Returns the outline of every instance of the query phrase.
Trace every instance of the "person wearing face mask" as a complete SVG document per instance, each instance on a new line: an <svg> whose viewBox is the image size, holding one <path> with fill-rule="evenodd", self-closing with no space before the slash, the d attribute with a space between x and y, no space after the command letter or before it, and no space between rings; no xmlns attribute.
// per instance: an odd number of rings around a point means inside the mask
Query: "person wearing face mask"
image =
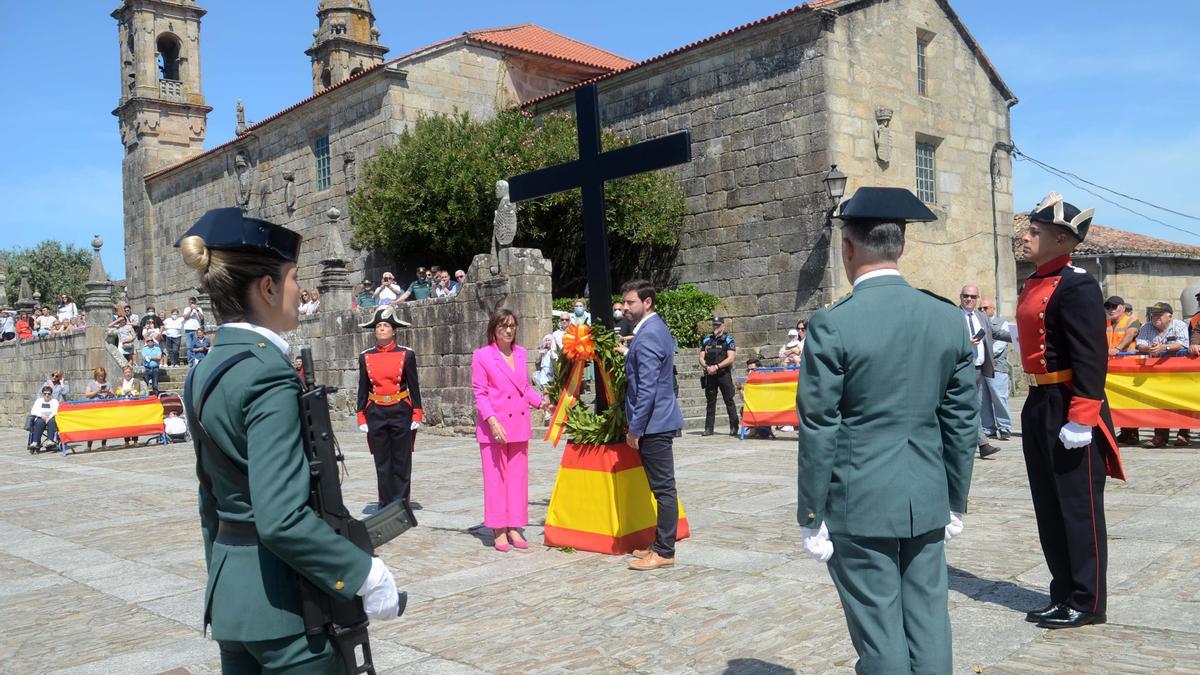
<svg viewBox="0 0 1200 675"><path fill-rule="evenodd" d="M615 326L615 333L619 341L619 345L626 346L633 338L633 330L635 325L631 319L624 314L622 301L613 303L613 315Z"/></svg>
<svg viewBox="0 0 1200 675"><path fill-rule="evenodd" d="M586 305L584 299L579 299L574 302L570 319L570 323L574 325L591 325L592 317L590 313L586 309Z"/></svg>

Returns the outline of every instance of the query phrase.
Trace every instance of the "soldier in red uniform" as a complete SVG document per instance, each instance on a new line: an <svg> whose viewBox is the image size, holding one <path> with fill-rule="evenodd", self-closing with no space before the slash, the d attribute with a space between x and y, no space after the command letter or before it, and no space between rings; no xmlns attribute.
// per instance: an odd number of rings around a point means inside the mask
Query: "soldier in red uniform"
<svg viewBox="0 0 1200 675"><path fill-rule="evenodd" d="M357 404L359 429L367 433L367 441L376 466L380 508L400 498L409 504L413 442L423 419L415 353L410 348L398 345L395 340L396 329L412 325L399 319L392 305L377 308L371 321L361 327L374 329L376 345L362 352L359 358L359 386Z"/></svg>
<svg viewBox="0 0 1200 675"><path fill-rule="evenodd" d="M1105 622L1107 553L1103 498L1106 475L1125 480L1105 394L1108 353L1104 302L1099 284L1090 274L1071 264L1070 254L1084 239L1091 224L1093 209L1081 211L1052 191L1031 214L1029 229L1022 239L1028 258L1038 267L1022 286L1016 314L1022 363L1031 389L1022 412L1023 448L1042 548L1052 577L1049 606L1026 614L1026 619L1044 628L1065 628Z"/></svg>

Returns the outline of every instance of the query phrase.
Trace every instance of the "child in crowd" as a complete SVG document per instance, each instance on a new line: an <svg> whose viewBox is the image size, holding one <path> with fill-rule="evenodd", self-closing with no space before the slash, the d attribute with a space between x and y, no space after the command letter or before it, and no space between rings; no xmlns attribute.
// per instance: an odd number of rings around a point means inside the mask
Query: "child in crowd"
<svg viewBox="0 0 1200 675"><path fill-rule="evenodd" d="M779 351L780 365L786 367L800 366L801 357L803 348L803 344L799 337L799 332L795 328L788 331L788 339L784 346Z"/></svg>

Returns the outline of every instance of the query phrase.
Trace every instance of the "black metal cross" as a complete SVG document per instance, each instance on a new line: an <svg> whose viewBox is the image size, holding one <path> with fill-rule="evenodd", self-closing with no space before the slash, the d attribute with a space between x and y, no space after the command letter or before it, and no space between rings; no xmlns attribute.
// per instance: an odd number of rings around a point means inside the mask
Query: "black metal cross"
<svg viewBox="0 0 1200 675"><path fill-rule="evenodd" d="M614 326L612 314L608 233L605 218L604 182L685 163L691 160L690 132L685 131L602 153L596 84L590 84L576 89L575 99L579 160L537 170L509 178L510 199L514 202L532 199L576 188L582 188L582 206L590 306L593 323L602 322L610 329Z"/></svg>

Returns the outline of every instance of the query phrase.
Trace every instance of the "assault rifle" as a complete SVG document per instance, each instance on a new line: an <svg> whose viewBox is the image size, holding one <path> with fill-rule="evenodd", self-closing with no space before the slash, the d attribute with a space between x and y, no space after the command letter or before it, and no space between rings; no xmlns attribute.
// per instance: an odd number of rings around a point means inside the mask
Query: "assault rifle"
<svg viewBox="0 0 1200 675"><path fill-rule="evenodd" d="M344 466L344 457L334 435L330 419L328 396L337 389L315 384L311 349L301 349L304 390L300 397L302 439L311 474L310 505L318 515L338 533L369 554L376 548L418 524L409 507L402 501L391 503L366 520L358 520L349 513L343 501L339 468ZM345 600L325 593L301 576L300 583L306 632L310 635L326 634L342 659L345 672L351 674L375 674L368 637L368 619L360 597ZM406 593L399 592L399 613L403 615L407 599Z"/></svg>

